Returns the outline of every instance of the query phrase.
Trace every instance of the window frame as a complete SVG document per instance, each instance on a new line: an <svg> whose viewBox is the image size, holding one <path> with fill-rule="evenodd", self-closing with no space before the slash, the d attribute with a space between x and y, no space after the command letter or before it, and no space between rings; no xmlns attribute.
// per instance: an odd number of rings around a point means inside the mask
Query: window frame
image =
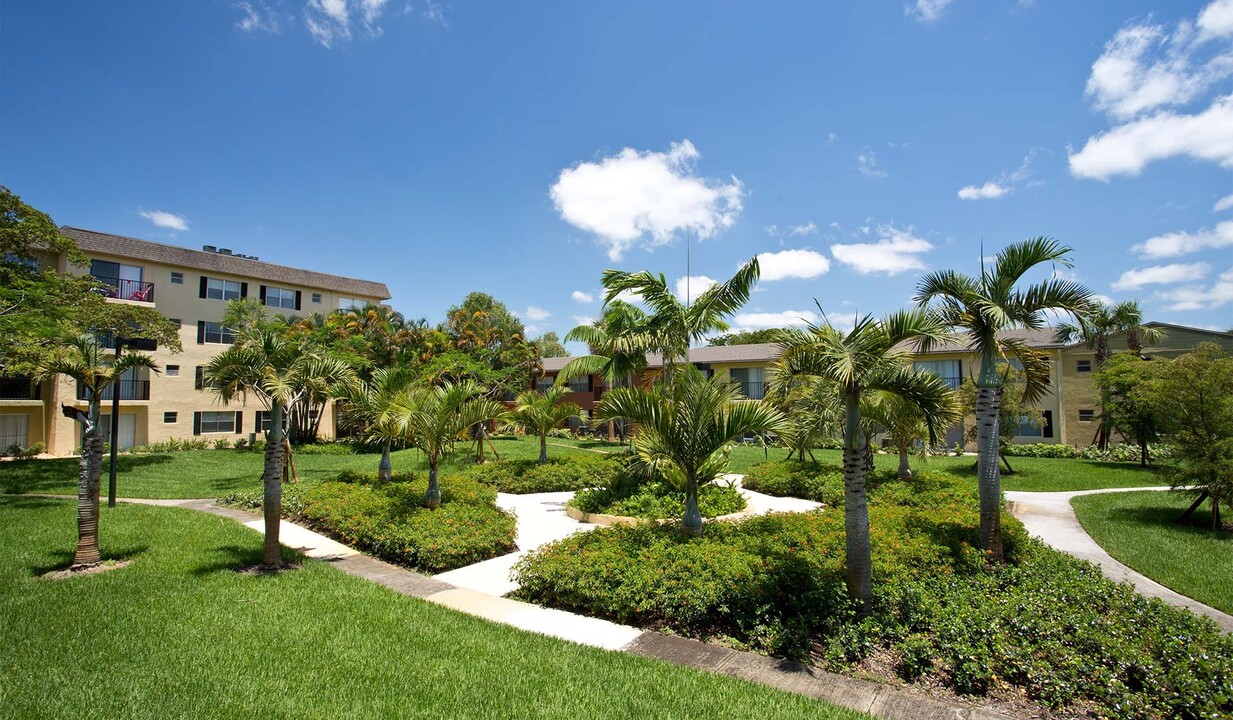
<svg viewBox="0 0 1233 720"><path fill-rule="evenodd" d="M165 377L179 377L180 373L180 365L176 364L168 364L164 366L164 373Z"/></svg>
<svg viewBox="0 0 1233 720"><path fill-rule="evenodd" d="M163 424L178 424L178 411L164 411L163 416Z"/></svg>
<svg viewBox="0 0 1233 720"><path fill-rule="evenodd" d="M1078 412L1078 422L1095 422L1095 411L1090 409L1080 409Z"/></svg>
<svg viewBox="0 0 1233 720"><path fill-rule="evenodd" d="M1076 373L1088 373L1092 372L1092 360L1088 359L1076 359Z"/></svg>
<svg viewBox="0 0 1233 720"><path fill-rule="evenodd" d="M217 434L222 433L231 434L235 434L235 411L201 411L200 434ZM207 429L207 424L213 425L214 429ZM226 422L220 421L220 417L226 418ZM212 420L207 420L207 416L215 418Z"/></svg>
<svg viewBox="0 0 1233 720"><path fill-rule="evenodd" d="M243 294L242 282L238 281L211 277L206 277L206 299L229 301L242 298ZM230 289L229 286L234 286L234 295ZM217 289L214 287L216 283L222 286Z"/></svg>
<svg viewBox="0 0 1233 720"><path fill-rule="evenodd" d="M204 321L203 338L203 342L207 344L223 344L232 345L235 341L234 332L220 322ZM211 335L219 339L212 340ZM215 330L211 330L212 325Z"/></svg>
<svg viewBox="0 0 1233 720"><path fill-rule="evenodd" d="M281 309L297 309L295 301L297 291L291 289L275 286L265 286L263 305ZM278 303L271 303L271 296L278 297Z"/></svg>
<svg viewBox="0 0 1233 720"><path fill-rule="evenodd" d="M169 280L170 284L184 284L184 273L179 271L171 271Z"/></svg>

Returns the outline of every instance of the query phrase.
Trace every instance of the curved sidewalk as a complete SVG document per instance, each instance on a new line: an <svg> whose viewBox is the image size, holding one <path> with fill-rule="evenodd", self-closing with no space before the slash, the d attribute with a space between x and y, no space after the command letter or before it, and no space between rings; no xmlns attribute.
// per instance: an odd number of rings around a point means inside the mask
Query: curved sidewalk
<svg viewBox="0 0 1233 720"><path fill-rule="evenodd" d="M1142 595L1158 598L1169 604L1212 618L1226 632L1233 632L1233 617L1216 609L1180 594L1122 564L1111 556L1084 530L1071 505L1071 500L1074 496L1114 492L1158 491L1169 489L1161 487L1138 487L1066 492L1034 492L1008 491L1003 493L1013 515L1023 522L1028 531L1054 548L1099 565L1106 576L1116 581L1131 583Z"/></svg>

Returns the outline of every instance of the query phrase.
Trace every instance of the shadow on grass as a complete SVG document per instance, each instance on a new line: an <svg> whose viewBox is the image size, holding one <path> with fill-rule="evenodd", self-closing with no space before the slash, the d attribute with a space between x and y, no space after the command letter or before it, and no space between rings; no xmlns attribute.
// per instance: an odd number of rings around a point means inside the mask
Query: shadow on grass
<svg viewBox="0 0 1233 720"><path fill-rule="evenodd" d="M75 552L61 549L53 552L51 556L54 561L49 564L33 565L29 568L33 576L40 577L51 572L68 568L74 559ZM102 548L100 555L102 562L125 562L136 558L149 550L148 546L143 545L129 548L119 552L113 551Z"/></svg>
<svg viewBox="0 0 1233 720"><path fill-rule="evenodd" d="M188 572L195 576L205 576L223 572L234 572L260 565L263 558L262 548L258 546L223 545L215 548L211 554L211 562L194 567ZM300 564L304 563L304 558L299 552L283 547L281 554L282 561L287 564ZM255 573L254 577L264 577L276 575L278 573Z"/></svg>
<svg viewBox="0 0 1233 720"><path fill-rule="evenodd" d="M50 508L65 503L76 502L75 499L62 499L39 497L5 496L0 496L0 509L27 510L33 510Z"/></svg>
<svg viewBox="0 0 1233 720"><path fill-rule="evenodd" d="M1104 515L1110 520L1146 528L1164 528L1181 532L1192 533L1198 536L1223 542L1233 543L1233 533L1225 530L1211 530L1210 525L1210 505L1206 502L1185 522L1179 521L1185 509L1170 505L1132 505L1108 508Z"/></svg>
<svg viewBox="0 0 1233 720"><path fill-rule="evenodd" d="M78 476L79 464L78 458L55 458L49 459L16 461L5 463L0 478L0 492L20 494L46 492L76 485ZM165 464L172 461L172 456L167 454L119 456L117 460L117 472L128 472L141 467ZM104 479L108 472L109 463L105 457L103 465Z"/></svg>

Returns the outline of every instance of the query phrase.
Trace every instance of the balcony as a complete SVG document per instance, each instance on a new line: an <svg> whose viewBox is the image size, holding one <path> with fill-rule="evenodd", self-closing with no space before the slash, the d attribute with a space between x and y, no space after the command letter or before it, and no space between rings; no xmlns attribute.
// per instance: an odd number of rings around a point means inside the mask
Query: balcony
<svg viewBox="0 0 1233 720"><path fill-rule="evenodd" d="M111 401L114 395L115 389L118 385L120 389L120 400L125 401L134 401L141 400L145 401L150 399L150 382L146 380L129 380L125 379L104 389L101 394L100 399L106 401ZM89 389L79 384L77 392L77 399L83 401L91 399Z"/></svg>
<svg viewBox="0 0 1233 720"><path fill-rule="evenodd" d="M954 377L938 376L949 389L957 389L962 385L963 379L962 377Z"/></svg>
<svg viewBox="0 0 1233 720"><path fill-rule="evenodd" d="M0 377L0 400L41 400L41 385L28 377Z"/></svg>
<svg viewBox="0 0 1233 720"><path fill-rule="evenodd" d="M97 275L91 276L102 285L95 290L105 297L115 299L154 303L154 284L150 282Z"/></svg>

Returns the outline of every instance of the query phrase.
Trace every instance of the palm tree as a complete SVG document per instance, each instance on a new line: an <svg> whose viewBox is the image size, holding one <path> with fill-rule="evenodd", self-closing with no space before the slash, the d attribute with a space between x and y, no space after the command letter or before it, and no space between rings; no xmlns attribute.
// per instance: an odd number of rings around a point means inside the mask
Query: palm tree
<svg viewBox="0 0 1233 720"><path fill-rule="evenodd" d="M682 528L687 535L700 536L703 529L698 503L699 488L715 479L727 469L729 444L748 434L779 431L785 423L784 415L767 403L744 399L736 387L723 378L706 378L695 368L687 365L682 372L675 373L651 389L632 387L616 388L606 394L596 409L599 416L628 418L640 427L633 445L641 460L670 484L685 492L686 499Z"/></svg>
<svg viewBox="0 0 1233 720"><path fill-rule="evenodd" d="M81 334L67 340L64 347L38 371L38 381L52 380L61 375L74 379L86 395L87 411L83 423L82 450L79 462L78 495L78 542L72 565L76 569L100 562L98 526L99 522L99 498L103 451L103 441L100 425L101 400L103 392L110 387L119 392L117 385L127 371L140 368L159 373L159 368L151 356L137 352L122 353L119 360L92 334Z"/></svg>
<svg viewBox="0 0 1233 720"><path fill-rule="evenodd" d="M868 613L872 596L872 577L868 511L865 486L868 437L862 427L861 405L864 392L877 391L898 396L920 408L932 436L947 416L944 409L951 407L950 390L938 376L912 370L907 343L940 342L946 338L946 328L937 316L923 309L899 311L879 320L867 315L858 320L847 334L828 323L785 332L779 370L784 377L817 377L833 383L844 409L843 456L845 491L845 537L848 592L862 613Z"/></svg>
<svg viewBox="0 0 1233 720"><path fill-rule="evenodd" d="M401 438L396 424L381 421L398 395L415 381L415 374L403 366L388 368L380 368L373 370L368 380L341 386L335 393L340 402L341 419L361 433L366 440L381 443L382 454L378 469L378 478L387 481L392 477L391 445Z"/></svg>
<svg viewBox="0 0 1233 720"><path fill-rule="evenodd" d="M520 428L539 437L540 445L539 465L548 463L547 448L547 436L550 430L557 427L571 417L579 417L583 410L575 403L563 400L568 392L567 388L554 386L541 393L535 390L527 390L517 396L514 407L509 414L509 424Z"/></svg>
<svg viewBox="0 0 1233 720"><path fill-rule="evenodd" d="M287 428L290 415L306 399L309 389L323 385L337 387L354 383L354 371L342 360L319 349L289 342L281 330L268 326L254 326L241 333L234 344L207 364L204 371L204 384L226 404L237 398L245 399L249 393L256 395L269 410L270 424L264 453L263 508L265 535L261 568L272 571L281 567L279 532L281 516L282 478Z"/></svg>
<svg viewBox="0 0 1233 720"><path fill-rule="evenodd" d="M591 324L579 325L569 331L565 337L566 342L586 342L591 354L571 359L557 374L556 386L563 386L574 378L595 375L603 377L607 388L633 384L636 377L648 367L647 353L655 349L655 345L647 329L650 318L639 308L618 299L606 304L602 318ZM608 422L609 441L613 440L613 420Z"/></svg>
<svg viewBox="0 0 1233 720"><path fill-rule="evenodd" d="M634 292L652 311L644 331L644 337L648 337L663 355L666 374L670 374L677 357L688 361L690 344L712 332L722 332L729 328L724 318L734 313L747 302L760 275L759 261L754 257L744 264L729 281L712 286L690 303L682 303L669 288L664 274L653 275L648 271L633 273L610 269L603 272L602 281L605 288L605 302L611 303L623 292Z"/></svg>
<svg viewBox="0 0 1233 720"><path fill-rule="evenodd" d="M440 460L453 451L457 442L465 437L472 426L499 418L506 412L502 404L485 396L485 388L473 381L466 380L456 383L447 382L439 386L406 388L397 394L379 418L380 425L389 425L404 440L424 452L429 462L429 481L424 504L430 508L440 507L441 501L438 474Z"/></svg>
<svg viewBox="0 0 1233 720"><path fill-rule="evenodd" d="M831 382L823 378L809 377L789 377L784 373L780 358L772 367L764 402L768 402L779 408L787 418L787 423L779 435L789 449L788 460L795 454L803 464L807 453L816 465L817 460L812 451L823 439L842 437L844 410L838 394Z"/></svg>
<svg viewBox="0 0 1233 720"><path fill-rule="evenodd" d="M1076 282L1055 276L1020 290L1017 285L1029 271L1044 263L1056 263L1070 268L1070 248L1043 237L1012 243L999 252L991 268L983 268L978 278L947 270L928 274L919 282L915 299L921 307L934 303L947 326L966 332L968 350L979 357L980 367L977 382L976 422L978 429L978 479L980 494L981 544L993 563L1003 561L1001 523L1001 495L999 462L1000 404L1005 381L998 366L1008 353L1018 359L1024 372L1024 402L1033 403L1048 390L1050 365L1044 354L1019 340L1004 339L999 333L1016 327L1039 328L1044 325L1047 311L1062 311L1077 317L1090 311L1090 292Z"/></svg>
<svg viewBox="0 0 1233 720"><path fill-rule="evenodd" d="M1145 343L1157 343L1164 339L1166 333L1158 328L1143 326L1142 313L1137 301L1126 301L1115 305L1109 305L1102 302L1093 302L1089 312L1078 317L1076 323L1060 323L1057 329L1057 341L1065 343L1081 341L1089 348L1095 351L1095 369L1098 374L1112 354L1111 341L1115 336L1124 335L1128 350L1139 356ZM1112 428L1108 416L1108 393L1101 392L1101 421L1092 443L1105 451L1108 447Z"/></svg>
<svg viewBox="0 0 1233 720"><path fill-rule="evenodd" d="M902 480L908 480L912 478L909 456L915 443L928 440L932 443L936 438L931 438L927 415L918 404L894 393L878 392L867 394L862 405L862 415L869 419L876 429L888 433L899 457L897 475ZM933 413L936 428L945 427L958 421L962 416L955 396L952 392Z"/></svg>

